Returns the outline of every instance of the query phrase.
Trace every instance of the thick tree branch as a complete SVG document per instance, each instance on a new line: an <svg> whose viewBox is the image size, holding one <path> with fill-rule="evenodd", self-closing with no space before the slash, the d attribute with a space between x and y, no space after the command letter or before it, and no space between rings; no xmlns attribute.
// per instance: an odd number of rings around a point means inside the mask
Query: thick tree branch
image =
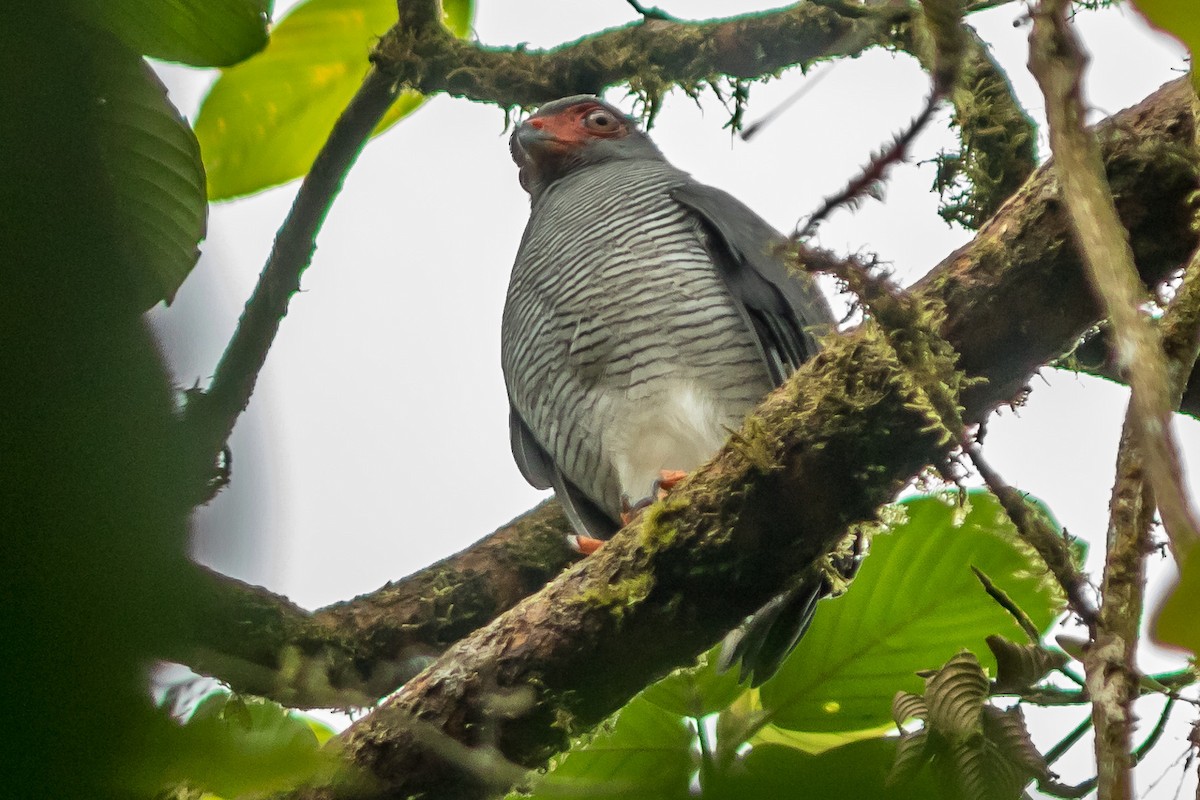
<svg viewBox="0 0 1200 800"><path fill-rule="evenodd" d="M659 675L694 658L773 593L801 566L822 555L851 524L865 520L921 467L944 457L949 446L931 423L932 409L915 395L896 339L868 326L831 344L765 403L719 455L634 526L519 606L452 647L441 659L341 737L345 757L397 796L436 791L438 797L472 797L487 792L476 780L415 741L413 718L466 745L495 747L511 762L532 766L566 746L568 733L594 724ZM962 395L966 418L978 420L1019 391L1035 369L1062 351L1101 315L1074 249L1053 178L1044 170L1009 202L971 244L950 256L915 289L917 300L943 313L940 332L961 354L960 366L983 381ZM1195 184L1195 156L1186 164L1162 154L1193 147L1194 125L1191 90L1177 82L1113 121L1123 135L1105 138L1107 168L1124 190L1120 206L1144 280L1157 283L1186 258L1195 244L1187 198ZM307 797L338 797L336 786L314 786L298 793ZM529 691L530 703L508 703L498 715L495 699Z"/></svg>
<svg viewBox="0 0 1200 800"><path fill-rule="evenodd" d="M372 58L378 69L393 76L397 82L427 94L442 92L471 99L525 107L577 93L597 93L610 86L626 82L635 87L659 93L673 85L695 85L725 76L740 79L760 78L791 66L812 64L816 60L857 54L877 44L893 42L892 28L910 18L911 10L906 4L861 5L805 2L775 11L706 22L688 22L647 19L616 28L546 51L532 51L522 47L487 47L457 39L439 25L395 27L382 38Z"/></svg>
<svg viewBox="0 0 1200 800"><path fill-rule="evenodd" d="M295 708L369 706L419 672L448 646L536 591L579 557L565 542L569 526L556 503L546 502L461 552L367 595L310 613L272 592L213 573L199 570L187 595L195 599L191 641L185 650L166 655L202 673L218 677L234 689L271 698Z"/></svg>

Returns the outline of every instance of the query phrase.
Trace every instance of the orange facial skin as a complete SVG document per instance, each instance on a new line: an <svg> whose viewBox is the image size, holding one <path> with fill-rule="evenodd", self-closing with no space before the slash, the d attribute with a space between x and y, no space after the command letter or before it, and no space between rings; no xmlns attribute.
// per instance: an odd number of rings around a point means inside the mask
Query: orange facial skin
<svg viewBox="0 0 1200 800"><path fill-rule="evenodd" d="M591 138L620 138L628 134L626 121L597 103L586 101L552 115L541 117L535 116L527 120L527 124L547 137L542 143L543 147L562 152L584 144Z"/></svg>

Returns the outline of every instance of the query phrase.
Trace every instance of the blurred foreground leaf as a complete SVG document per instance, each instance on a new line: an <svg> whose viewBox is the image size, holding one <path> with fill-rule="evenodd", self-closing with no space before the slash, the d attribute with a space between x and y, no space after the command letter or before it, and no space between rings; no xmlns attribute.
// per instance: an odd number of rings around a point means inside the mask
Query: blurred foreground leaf
<svg viewBox="0 0 1200 800"><path fill-rule="evenodd" d="M272 0L101 0L76 0L71 9L82 18L112 33L133 51L154 58L197 66L227 66L248 58L266 45Z"/></svg>
<svg viewBox="0 0 1200 800"><path fill-rule="evenodd" d="M535 782L530 796L534 798L585 797L637 798L641 800L687 800L690 796L689 783L696 768L693 752L696 736L686 720L659 707L639 695L579 746L557 759L549 772Z"/></svg>
<svg viewBox="0 0 1200 800"><path fill-rule="evenodd" d="M1194 87L1200 92L1200 78L1194 66L1195 55L1200 49L1200 17L1194 4L1177 0L1134 0L1133 5L1153 26L1171 35L1187 47L1192 55L1191 81Z"/></svg>
<svg viewBox="0 0 1200 800"><path fill-rule="evenodd" d="M170 761L154 780L163 784L179 782L198 787L223 797L235 797L250 793L258 794L284 790L319 775L332 772L338 763L334 755L321 749L321 743L333 734L319 722L267 700L219 691L206 697L176 734L162 739L166 747L162 755Z"/></svg>
<svg viewBox="0 0 1200 800"><path fill-rule="evenodd" d="M131 280L131 300L142 311L160 300L170 301L199 258L198 244L206 232L207 209L204 194L204 175L195 135L167 99L165 86L137 53L99 35L89 37L97 94L90 112L96 133L114 231L123 258L126 275L114 278Z"/></svg>
<svg viewBox="0 0 1200 800"><path fill-rule="evenodd" d="M1200 655L1200 626L1197 622L1197 616L1200 611L1200 558L1194 552L1185 562L1175 585L1170 589L1153 618L1152 634L1160 643L1190 650L1193 656Z"/></svg>

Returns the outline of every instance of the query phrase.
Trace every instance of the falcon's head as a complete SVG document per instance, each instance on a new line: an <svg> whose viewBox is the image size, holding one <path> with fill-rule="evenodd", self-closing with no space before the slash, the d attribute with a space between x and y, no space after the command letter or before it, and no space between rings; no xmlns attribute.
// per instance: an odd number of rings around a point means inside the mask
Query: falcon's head
<svg viewBox="0 0 1200 800"><path fill-rule="evenodd" d="M512 157L518 166L521 185L535 198L556 180L574 170L602 162L625 159L662 159L661 153L633 119L595 96L578 95L546 103L515 129L510 140Z"/></svg>

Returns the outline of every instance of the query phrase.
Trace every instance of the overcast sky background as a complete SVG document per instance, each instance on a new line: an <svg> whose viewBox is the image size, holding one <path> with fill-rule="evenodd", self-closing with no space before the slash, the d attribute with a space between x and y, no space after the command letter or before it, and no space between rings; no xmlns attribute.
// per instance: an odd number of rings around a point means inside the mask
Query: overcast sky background
<svg viewBox="0 0 1200 800"><path fill-rule="evenodd" d="M462 548L532 506L544 496L523 482L509 452L506 397L499 367L500 317L508 275L529 210L509 156L502 109L439 96L366 148L327 220L301 294L294 298L251 404L233 436L233 482L197 519L194 552L203 562L313 608L370 591ZM929 83L910 57L874 51L854 60L817 66L806 78L798 69L751 91L747 122L759 120L799 88L822 76L797 104L749 143L729 136L726 111L709 92L698 106L679 93L668 98L652 134L669 160L702 180L730 191L784 231L845 183L879 146L919 111ZM985 452L1009 482L1044 499L1071 533L1101 543L1126 392L1104 381L1046 370L1021 412L1002 411L990 423ZM179 384L207 383L297 189L293 184L213 209L202 260L171 306L152 315ZM930 157L955 145L943 112L915 144L913 162L895 169L883 203L868 201L856 212L839 211L821 228L819 243L834 250L876 253L905 283L916 279L971 235L939 220ZM1186 68L1182 47L1152 31L1131 11L1112 9L1078 16L1077 25L1093 55L1085 93L1097 119L1135 103ZM636 18L623 0L567 4L560 0L477 0L476 34L485 44L548 47ZM1028 112L1043 120L1041 97L1025 66L1028 30L1022 5L1013 4L969 18L1004 66ZM705 18L773 7L776 3L664 0L658 4L680 17ZM212 73L166 68L173 99L192 120ZM1200 424L1185 418L1175 425L1191 468L1193 495L1200 463ZM1183 751L1182 737L1160 745L1164 766ZM1176 790L1174 772L1147 797L1171 797ZM632 100L616 89L606 97L629 110ZM1092 547L1091 562L1098 576L1103 547Z"/></svg>

